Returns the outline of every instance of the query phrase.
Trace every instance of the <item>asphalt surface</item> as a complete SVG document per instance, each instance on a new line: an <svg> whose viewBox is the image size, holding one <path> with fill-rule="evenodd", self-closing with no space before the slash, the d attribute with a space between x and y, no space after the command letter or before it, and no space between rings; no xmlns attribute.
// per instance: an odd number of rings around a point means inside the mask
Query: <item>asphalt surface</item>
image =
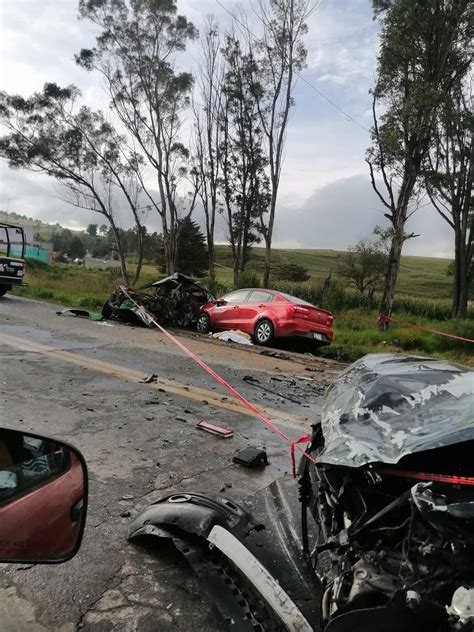
<svg viewBox="0 0 474 632"><path fill-rule="evenodd" d="M263 551L279 539L282 550L295 550L287 582L298 583L297 526L296 490L291 478L289 446L252 415L197 365L157 332L118 324L111 326L56 314L57 306L8 295L0 300L0 425L53 436L76 445L88 462L90 490L88 518L82 548L73 560L61 565L0 565L0 629L4 632L67 632L75 630L105 631L227 630L214 606L203 596L196 577L184 561L165 545L152 551L137 548L126 541L129 520L151 502L178 490L223 493L237 502L245 502L264 518L263 505L278 504L280 513L292 514L288 529L269 525L270 542L258 543ZM319 414L322 394L339 367L310 357L285 354L275 357L262 356L257 348L243 348L202 338L187 332L177 333L182 341L273 419L293 440L306 433ZM248 446L266 448L270 463L263 471L250 471L232 463L233 454ZM235 429L234 437L224 440L197 430L194 425L201 419ZM143 383L144 377L156 375L153 383ZM280 563L283 583L286 572Z"/></svg>

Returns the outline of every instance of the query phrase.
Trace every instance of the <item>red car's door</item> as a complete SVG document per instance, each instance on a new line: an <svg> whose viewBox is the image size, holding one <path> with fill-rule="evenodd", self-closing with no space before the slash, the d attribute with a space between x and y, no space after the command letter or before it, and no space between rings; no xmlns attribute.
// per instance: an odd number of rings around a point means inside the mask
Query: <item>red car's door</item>
<svg viewBox="0 0 474 632"><path fill-rule="evenodd" d="M258 317L263 311L267 311L275 297L271 292L263 290L252 290L244 305L242 305L239 311L239 324L238 328L247 333L253 336L256 321Z"/></svg>
<svg viewBox="0 0 474 632"><path fill-rule="evenodd" d="M217 303L213 308L211 316L211 323L213 328L225 330L228 329L236 328L235 323L238 322L240 306L243 304L250 290L238 290L223 297L216 302Z"/></svg>

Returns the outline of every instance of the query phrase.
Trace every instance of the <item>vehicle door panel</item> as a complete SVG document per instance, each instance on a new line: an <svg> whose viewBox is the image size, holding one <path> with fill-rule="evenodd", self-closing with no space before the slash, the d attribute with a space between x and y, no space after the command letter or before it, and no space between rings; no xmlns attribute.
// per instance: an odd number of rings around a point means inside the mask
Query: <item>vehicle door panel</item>
<svg viewBox="0 0 474 632"><path fill-rule="evenodd" d="M212 323L215 328L224 330L229 329L236 328L236 324L239 320L239 313L241 304L245 301L248 291L237 291L223 297L226 303L222 305L216 305L213 311Z"/></svg>
<svg viewBox="0 0 474 632"><path fill-rule="evenodd" d="M247 299L247 301L240 311L240 328L247 333L253 334L256 321L258 317L263 311L267 311L270 303L272 302L274 297L271 293L260 290L253 290Z"/></svg>

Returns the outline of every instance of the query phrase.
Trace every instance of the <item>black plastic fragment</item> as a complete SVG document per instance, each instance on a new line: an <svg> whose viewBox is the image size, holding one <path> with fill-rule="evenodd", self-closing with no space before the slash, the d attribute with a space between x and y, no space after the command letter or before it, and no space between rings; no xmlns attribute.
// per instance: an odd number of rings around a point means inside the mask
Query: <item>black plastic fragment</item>
<svg viewBox="0 0 474 632"><path fill-rule="evenodd" d="M243 449L240 453L233 457L233 462L237 464L242 465L249 468L256 468L268 465L268 461L267 454L264 450L250 447Z"/></svg>

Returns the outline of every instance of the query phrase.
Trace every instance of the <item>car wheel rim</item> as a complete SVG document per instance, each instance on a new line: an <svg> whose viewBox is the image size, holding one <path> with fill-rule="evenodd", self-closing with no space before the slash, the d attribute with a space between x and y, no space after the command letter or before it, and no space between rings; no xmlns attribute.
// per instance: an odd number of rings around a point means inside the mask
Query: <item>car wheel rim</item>
<svg viewBox="0 0 474 632"><path fill-rule="evenodd" d="M201 316L198 320L197 324L197 328L199 331L203 331L206 329L207 325L207 319L205 316Z"/></svg>
<svg viewBox="0 0 474 632"><path fill-rule="evenodd" d="M269 324L267 323L262 323L258 326L257 331L257 338L259 342L266 342L270 339L271 333L271 328Z"/></svg>

